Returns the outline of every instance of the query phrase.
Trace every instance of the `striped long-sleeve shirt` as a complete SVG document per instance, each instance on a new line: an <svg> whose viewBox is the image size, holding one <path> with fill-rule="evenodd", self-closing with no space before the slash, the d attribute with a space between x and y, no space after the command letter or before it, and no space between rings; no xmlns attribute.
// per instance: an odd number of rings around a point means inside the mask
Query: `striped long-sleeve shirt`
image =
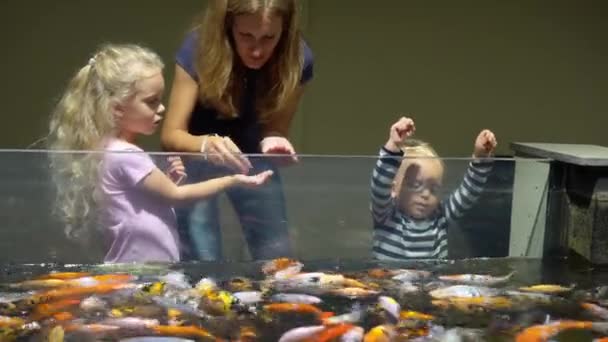
<svg viewBox="0 0 608 342"><path fill-rule="evenodd" d="M466 210L470 209L478 199L482 192L493 164L489 159L471 161L460 185L446 200L442 201L435 215L425 220L415 220L402 213L396 206L391 194L394 179L401 162L402 153L395 153L382 148L377 162L373 171L371 183L371 208L374 227L373 254L376 259L397 260L416 258L446 258L448 253L447 229L450 222L463 216Z"/></svg>

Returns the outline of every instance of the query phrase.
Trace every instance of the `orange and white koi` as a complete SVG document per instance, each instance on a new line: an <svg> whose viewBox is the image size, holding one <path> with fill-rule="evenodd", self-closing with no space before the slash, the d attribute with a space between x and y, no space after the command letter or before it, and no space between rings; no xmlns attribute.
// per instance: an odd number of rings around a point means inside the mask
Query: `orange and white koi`
<svg viewBox="0 0 608 342"><path fill-rule="evenodd" d="M585 310L598 317L604 320L608 320L608 309L602 307L596 304L590 303L584 302L586 303L581 303L581 305Z"/></svg>
<svg viewBox="0 0 608 342"><path fill-rule="evenodd" d="M326 342L331 341L343 335L347 332L356 327L351 324L340 324L327 327L322 331L317 334L311 341L318 342Z"/></svg>
<svg viewBox="0 0 608 342"><path fill-rule="evenodd" d="M136 285L129 283L113 283L109 284L103 284L95 286L79 287L71 287L55 289L36 294L29 298L29 303L44 303L66 298L81 297L96 294L104 294L127 288L134 288Z"/></svg>
<svg viewBox="0 0 608 342"><path fill-rule="evenodd" d="M476 274L466 274L448 275L444 275L437 277L443 281L455 282L472 285L476 285L493 286L507 281L513 276L515 272L513 271L506 275L496 277L496 276Z"/></svg>
<svg viewBox="0 0 608 342"><path fill-rule="evenodd" d="M267 275L274 275L275 278L282 278L290 276L299 273L303 267L303 264L295 260L287 258L277 258L267 262L262 265L262 272Z"/></svg>

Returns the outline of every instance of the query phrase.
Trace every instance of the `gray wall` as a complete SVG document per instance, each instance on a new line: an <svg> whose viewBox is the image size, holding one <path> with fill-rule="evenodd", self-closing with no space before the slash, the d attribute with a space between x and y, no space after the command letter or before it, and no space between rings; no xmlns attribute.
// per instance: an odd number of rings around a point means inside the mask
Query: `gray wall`
<svg viewBox="0 0 608 342"><path fill-rule="evenodd" d="M567 1L526 1L468 0L458 1L384 0L375 2L359 0L302 0L305 11L305 33L316 55L316 76L307 93L292 131L293 142L301 153L329 153L362 154L375 153L377 146L385 140L387 128L400 113L411 113L417 123L419 136L433 142L441 154L448 156L468 156L476 132L485 126L495 129L501 143L499 153L509 153L508 141L540 141L606 144L604 130L608 105L605 96L608 86L607 42L608 22L608 2L597 0ZM173 72L173 56L184 32L204 2L200 0L58 1L4 0L0 5L0 38L3 43L0 72L3 77L2 106L6 121L0 128L0 147L25 147L45 133L49 111L72 73L87 61L94 48L104 41L138 42L156 49L168 63L166 75L170 85ZM149 149L158 150L158 136L142 140Z"/></svg>

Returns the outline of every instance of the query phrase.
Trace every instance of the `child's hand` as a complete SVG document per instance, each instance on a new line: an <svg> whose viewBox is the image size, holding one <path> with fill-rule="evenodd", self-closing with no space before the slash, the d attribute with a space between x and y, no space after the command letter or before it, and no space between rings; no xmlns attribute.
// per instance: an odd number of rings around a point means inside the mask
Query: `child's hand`
<svg viewBox="0 0 608 342"><path fill-rule="evenodd" d="M497 142L494 134L492 131L485 129L480 132L476 139L474 149L474 157L478 158L491 156L497 146Z"/></svg>
<svg viewBox="0 0 608 342"><path fill-rule="evenodd" d="M386 149L393 152L399 152L401 146L406 139L414 133L415 129L414 121L412 119L405 117L401 117L396 123L391 126L389 135L389 139L385 146Z"/></svg>
<svg viewBox="0 0 608 342"><path fill-rule="evenodd" d="M262 172L255 175L248 175L238 174L234 175L238 185L250 187L254 187L259 186L265 183L273 174L273 170L269 170Z"/></svg>
<svg viewBox="0 0 608 342"><path fill-rule="evenodd" d="M169 161L169 166L166 172L167 176L178 186L187 176L183 162L179 156L172 156L167 158L168 163Z"/></svg>

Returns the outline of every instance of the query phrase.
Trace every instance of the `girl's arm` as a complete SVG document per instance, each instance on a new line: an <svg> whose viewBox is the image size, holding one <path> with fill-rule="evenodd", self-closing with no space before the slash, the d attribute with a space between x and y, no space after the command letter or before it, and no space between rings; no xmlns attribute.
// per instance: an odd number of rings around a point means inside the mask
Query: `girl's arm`
<svg viewBox="0 0 608 342"><path fill-rule="evenodd" d="M254 187L264 184L272 175L273 171L265 171L253 176L248 176L240 174L230 175L212 179L192 184L178 186L166 175L159 168L154 168L142 181L140 184L144 189L154 194L158 195L172 204L175 204L186 201L202 199L213 196L234 186L249 186Z"/></svg>

